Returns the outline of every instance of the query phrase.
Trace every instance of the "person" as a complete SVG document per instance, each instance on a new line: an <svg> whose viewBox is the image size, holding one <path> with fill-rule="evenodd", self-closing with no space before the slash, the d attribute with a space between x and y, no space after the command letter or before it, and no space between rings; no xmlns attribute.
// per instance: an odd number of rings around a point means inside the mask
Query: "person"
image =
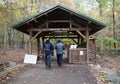
<svg viewBox="0 0 120 84"><path fill-rule="evenodd" d="M63 43L62 43L60 39L59 38L55 46L57 57L57 62L59 67L63 66L62 65L62 60L64 52L65 47Z"/></svg>
<svg viewBox="0 0 120 84"><path fill-rule="evenodd" d="M49 39L47 39L44 45L45 57L45 62L46 68L51 69L52 56L53 50L53 46Z"/></svg>

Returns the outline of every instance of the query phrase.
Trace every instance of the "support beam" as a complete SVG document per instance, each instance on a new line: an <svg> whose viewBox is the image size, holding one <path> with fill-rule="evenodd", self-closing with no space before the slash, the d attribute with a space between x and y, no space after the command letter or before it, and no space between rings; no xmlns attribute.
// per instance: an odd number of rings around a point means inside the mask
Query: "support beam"
<svg viewBox="0 0 120 84"><path fill-rule="evenodd" d="M38 60L40 60L40 56L39 58L40 54L40 38L37 38L37 50Z"/></svg>
<svg viewBox="0 0 120 84"><path fill-rule="evenodd" d="M89 29L87 25L86 35L87 39L87 61L89 64Z"/></svg>
<svg viewBox="0 0 120 84"><path fill-rule="evenodd" d="M38 36L41 32L40 30L35 36L31 38L31 41Z"/></svg>
<svg viewBox="0 0 120 84"><path fill-rule="evenodd" d="M86 38L78 29L77 31L85 40Z"/></svg>
<svg viewBox="0 0 120 84"><path fill-rule="evenodd" d="M70 26L70 30L72 27L72 21L70 16L70 23L69 21Z"/></svg>
<svg viewBox="0 0 120 84"><path fill-rule="evenodd" d="M42 37L40 37L39 40L39 46L38 44L39 48L38 47L39 55L39 59L38 60L45 58L44 57L44 46L43 48L44 42Z"/></svg>
<svg viewBox="0 0 120 84"><path fill-rule="evenodd" d="M70 37L66 36L53 36L55 37L51 36L44 36L44 38L78 38L78 36L68 36Z"/></svg>
<svg viewBox="0 0 120 84"><path fill-rule="evenodd" d="M40 47L41 53L39 54L43 54L44 50L44 41L43 37L40 37Z"/></svg>
<svg viewBox="0 0 120 84"><path fill-rule="evenodd" d="M32 39L31 41L32 37L32 32L30 28L30 32L29 41L29 54L32 54Z"/></svg>
<svg viewBox="0 0 120 84"><path fill-rule="evenodd" d="M68 28L33 28L32 31L42 31L40 32L45 31L78 31L76 30L81 31L86 31L86 29L84 28L70 28L72 29ZM29 29L28 31L30 31Z"/></svg>
<svg viewBox="0 0 120 84"><path fill-rule="evenodd" d="M41 39L42 41L43 46L42 44L41 48L42 46L41 53L44 53L44 41L44 37ZM45 57L45 56L44 54L43 57L43 61Z"/></svg>

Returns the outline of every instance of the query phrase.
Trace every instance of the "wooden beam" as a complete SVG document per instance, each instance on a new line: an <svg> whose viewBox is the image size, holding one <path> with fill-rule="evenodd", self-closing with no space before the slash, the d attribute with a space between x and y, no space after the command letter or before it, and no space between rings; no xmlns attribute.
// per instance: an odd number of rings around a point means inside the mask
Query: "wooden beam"
<svg viewBox="0 0 120 84"><path fill-rule="evenodd" d="M41 53L39 54L43 54L44 50L44 42L43 37L40 37L40 47Z"/></svg>
<svg viewBox="0 0 120 84"><path fill-rule="evenodd" d="M68 20L51 20L47 22L51 23L66 23L71 21Z"/></svg>
<svg viewBox="0 0 120 84"><path fill-rule="evenodd" d="M86 38L78 29L77 31L85 40Z"/></svg>
<svg viewBox="0 0 120 84"><path fill-rule="evenodd" d="M70 30L72 27L72 21L70 16L70 23L69 21L70 26Z"/></svg>
<svg viewBox="0 0 120 84"><path fill-rule="evenodd" d="M47 18L46 25L47 30L49 26L49 24L48 20ZM48 17L48 16L47 15L47 17Z"/></svg>
<svg viewBox="0 0 120 84"><path fill-rule="evenodd" d="M72 24L76 26L77 27L82 27L80 26L82 25L78 24L72 20L71 19Z"/></svg>
<svg viewBox="0 0 120 84"><path fill-rule="evenodd" d="M80 38L78 36L77 41L78 39L78 46L80 43Z"/></svg>
<svg viewBox="0 0 120 84"><path fill-rule="evenodd" d="M86 35L87 39L87 61L89 64L89 29L87 25Z"/></svg>
<svg viewBox="0 0 120 84"><path fill-rule="evenodd" d="M45 31L78 31L76 30L82 31L86 31L86 29L84 28L70 28L72 29L68 28L47 28L49 29L45 28L33 28L32 31L42 31L40 32ZM29 30L28 29L28 31L29 31Z"/></svg>
<svg viewBox="0 0 120 84"><path fill-rule="evenodd" d="M70 37L64 36L53 36L55 37L51 36L46 36L43 38L79 38L76 36L68 36Z"/></svg>
<svg viewBox="0 0 120 84"><path fill-rule="evenodd" d="M44 61L45 56L44 52L45 54L44 49L44 38L43 36L41 40L43 45L42 44L41 48L42 46L41 53L44 54L42 58L43 58Z"/></svg>
<svg viewBox="0 0 120 84"><path fill-rule="evenodd" d="M44 24L39 25L38 29L39 28L43 28L42 27L46 26L46 24L47 22L42 23Z"/></svg>
<svg viewBox="0 0 120 84"><path fill-rule="evenodd" d="M39 22L35 19L34 18L35 23L37 23Z"/></svg>
<svg viewBox="0 0 120 84"><path fill-rule="evenodd" d="M29 41L29 54L32 54L32 39L31 41L32 37L32 32L30 28L30 32Z"/></svg>
<svg viewBox="0 0 120 84"><path fill-rule="evenodd" d="M40 38L37 38L37 50L38 60L41 58L39 57L40 55Z"/></svg>
<svg viewBox="0 0 120 84"><path fill-rule="evenodd" d="M31 41L38 36L41 32L40 30L35 36L31 38Z"/></svg>

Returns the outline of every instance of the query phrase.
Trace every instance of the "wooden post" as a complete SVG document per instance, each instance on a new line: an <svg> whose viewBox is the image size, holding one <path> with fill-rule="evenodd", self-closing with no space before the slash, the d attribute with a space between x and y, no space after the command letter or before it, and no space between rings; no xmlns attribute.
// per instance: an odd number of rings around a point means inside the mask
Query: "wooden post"
<svg viewBox="0 0 120 84"><path fill-rule="evenodd" d="M70 22L70 30L72 27L72 23L71 16L69 20L70 20L69 24Z"/></svg>
<svg viewBox="0 0 120 84"><path fill-rule="evenodd" d="M89 29L87 25L86 38L87 36L87 61L89 64Z"/></svg>
<svg viewBox="0 0 120 84"><path fill-rule="evenodd" d="M39 57L40 55L40 38L37 38L37 50L38 60L41 58Z"/></svg>
<svg viewBox="0 0 120 84"><path fill-rule="evenodd" d="M77 40L78 38L78 45L80 45L80 37L78 36Z"/></svg>
<svg viewBox="0 0 120 84"><path fill-rule="evenodd" d="M49 26L49 24L48 20L49 21L47 18L46 25L47 30ZM47 17L48 18L48 15L46 15Z"/></svg>
<svg viewBox="0 0 120 84"><path fill-rule="evenodd" d="M41 44L41 50L42 54L44 54L44 37L41 38L41 42L42 46ZM44 60L45 55L43 55L43 60Z"/></svg>
<svg viewBox="0 0 120 84"><path fill-rule="evenodd" d="M28 33L30 33L29 42L29 54L32 54L32 39L31 41L32 37L32 30L30 28L30 32Z"/></svg>
<svg viewBox="0 0 120 84"><path fill-rule="evenodd" d="M41 52L44 53L44 38L42 38L40 39L41 43Z"/></svg>

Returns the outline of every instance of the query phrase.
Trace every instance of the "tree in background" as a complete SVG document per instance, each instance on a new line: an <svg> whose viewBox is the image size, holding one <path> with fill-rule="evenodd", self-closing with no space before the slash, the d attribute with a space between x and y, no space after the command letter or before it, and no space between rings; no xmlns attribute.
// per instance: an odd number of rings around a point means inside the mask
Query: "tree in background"
<svg viewBox="0 0 120 84"><path fill-rule="evenodd" d="M120 26L118 26L119 24L119 16L120 18L119 13L120 13L119 10L120 12L119 7L120 2L119 0L115 0L114 4L116 5L113 5L113 0L74 0L75 6L77 10L77 11L87 14L87 15L102 21L106 23L107 25L107 27L101 30L102 34L99 33L101 32L98 32L94 35L98 37L97 38L96 43L99 50L102 49L103 51L103 52L107 50L105 49L109 50L113 50L115 48L113 47L119 48L120 43L119 39L120 33L118 33L120 30L119 31ZM113 27L113 22L114 22L115 20L115 23ZM114 14L113 11L113 6L114 8ZM113 13L114 15L114 20L113 18ZM101 17L99 16L102 15ZM100 35L102 36L99 36Z"/></svg>

